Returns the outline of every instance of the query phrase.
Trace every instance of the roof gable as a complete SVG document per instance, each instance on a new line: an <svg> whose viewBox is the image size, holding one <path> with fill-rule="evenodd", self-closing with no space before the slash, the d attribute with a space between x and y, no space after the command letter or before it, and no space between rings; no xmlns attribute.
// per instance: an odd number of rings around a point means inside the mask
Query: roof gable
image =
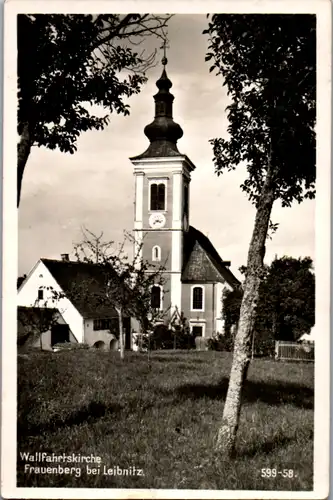
<svg viewBox="0 0 333 500"><path fill-rule="evenodd" d="M83 317L87 319L117 317L116 310L112 307L107 306L99 303L98 296L102 296L106 291L106 278L110 278L103 271L101 267L95 264L71 261L64 261L48 259L40 259L50 272L68 298Z"/></svg>
<svg viewBox="0 0 333 500"><path fill-rule="evenodd" d="M239 286L240 282L228 268L208 238L196 229L190 226L189 231L184 234L183 263L182 282L226 282L234 288Z"/></svg>

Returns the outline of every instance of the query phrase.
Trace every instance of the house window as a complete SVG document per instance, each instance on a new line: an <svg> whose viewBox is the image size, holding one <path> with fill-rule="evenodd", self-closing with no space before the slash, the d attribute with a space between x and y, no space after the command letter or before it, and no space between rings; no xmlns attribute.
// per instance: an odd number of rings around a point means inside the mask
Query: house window
<svg viewBox="0 0 333 500"><path fill-rule="evenodd" d="M165 184L163 183L152 183L150 186L150 210L165 210Z"/></svg>
<svg viewBox="0 0 333 500"><path fill-rule="evenodd" d="M119 330L118 319L116 318L101 318L97 319L93 319L93 329L94 331L103 330L108 330L112 333L116 334Z"/></svg>
<svg viewBox="0 0 333 500"><path fill-rule="evenodd" d="M38 300L43 300L44 298L44 293L43 289L39 289L38 292Z"/></svg>
<svg viewBox="0 0 333 500"><path fill-rule="evenodd" d="M194 286L192 289L192 308L190 308L194 311L203 311L204 309L204 290L202 286Z"/></svg>
<svg viewBox="0 0 333 500"><path fill-rule="evenodd" d="M202 337L203 335L203 326L202 326L197 325L192 327L192 333L194 337Z"/></svg>
<svg viewBox="0 0 333 500"><path fill-rule="evenodd" d="M162 293L161 287L157 285L154 285L151 290L151 307L154 309L162 309L161 305Z"/></svg>
<svg viewBox="0 0 333 500"><path fill-rule="evenodd" d="M155 261L160 261L161 259L161 248L158 246L154 246L152 250L152 260Z"/></svg>

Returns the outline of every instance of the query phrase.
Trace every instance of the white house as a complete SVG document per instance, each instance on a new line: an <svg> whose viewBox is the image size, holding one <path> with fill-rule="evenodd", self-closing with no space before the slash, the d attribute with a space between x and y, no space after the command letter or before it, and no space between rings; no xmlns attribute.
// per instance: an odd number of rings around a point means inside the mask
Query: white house
<svg viewBox="0 0 333 500"><path fill-rule="evenodd" d="M116 348L119 329L118 324L118 317L115 309L96 303L91 295L87 301L88 292L103 291L103 278L97 265L70 261L67 254L63 254L61 260L46 259L42 258L34 266L18 290L18 306L48 308L57 308L68 327L68 339L63 338L65 333L63 331L61 341L75 341L106 350ZM131 347L130 318L124 318L125 342L126 349ZM50 337L51 346L57 341L56 334ZM83 285L86 289L85 293L80 293L80 289ZM63 295L55 300L55 292Z"/></svg>

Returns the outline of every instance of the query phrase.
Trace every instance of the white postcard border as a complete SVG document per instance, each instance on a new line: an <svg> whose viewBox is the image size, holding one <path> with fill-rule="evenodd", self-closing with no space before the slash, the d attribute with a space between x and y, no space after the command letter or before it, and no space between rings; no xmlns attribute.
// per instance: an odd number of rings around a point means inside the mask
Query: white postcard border
<svg viewBox="0 0 333 500"><path fill-rule="evenodd" d="M169 1L167 7L169 12L200 14L210 12L241 13L313 13L317 15L317 178L316 220L316 324L323 337L316 339L315 352L315 401L314 492L222 490L175 490L60 488L16 488L16 373L17 369L16 354L16 290L18 238L17 231L16 188L17 93L16 72L16 14L28 12L77 13L120 12L165 12L165 2L133 0L113 1L98 0L93 2L73 0L68 1L22 0L12 0L5 3L4 34L4 123L3 144L4 156L3 179L3 250L2 385L1 472L2 496L6 498L179 498L246 498L325 498L328 494L329 462L329 388L330 366L330 275L331 265L330 242L331 227L330 223L331 177L330 171L331 135L331 122L330 118L331 102L331 7L329 0L295 1L234 1Z"/></svg>

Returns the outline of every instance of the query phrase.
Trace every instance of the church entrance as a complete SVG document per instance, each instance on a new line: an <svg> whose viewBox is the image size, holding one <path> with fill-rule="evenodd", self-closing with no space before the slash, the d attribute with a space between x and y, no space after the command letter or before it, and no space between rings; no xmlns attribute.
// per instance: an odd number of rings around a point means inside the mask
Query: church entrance
<svg viewBox="0 0 333 500"><path fill-rule="evenodd" d="M201 325L196 325L192 327L192 333L194 337L202 337L203 335L203 326Z"/></svg>

